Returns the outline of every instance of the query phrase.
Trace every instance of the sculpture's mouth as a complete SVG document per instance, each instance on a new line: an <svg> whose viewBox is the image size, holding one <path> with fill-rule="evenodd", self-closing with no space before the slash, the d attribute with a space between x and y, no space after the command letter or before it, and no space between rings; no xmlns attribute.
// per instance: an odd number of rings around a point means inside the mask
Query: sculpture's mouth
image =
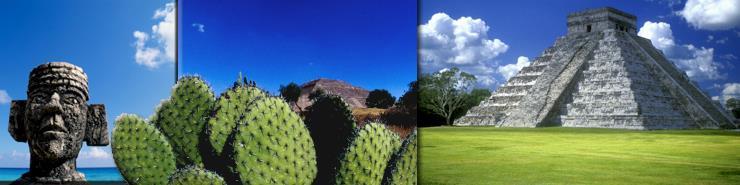
<svg viewBox="0 0 740 185"><path fill-rule="evenodd" d="M45 126L41 128L40 132L41 132L43 136L46 136L46 138L52 138L59 139L63 137L68 131L65 127L62 126L64 121L63 120L61 116L62 115L53 115L46 117L44 120L44 124Z"/></svg>

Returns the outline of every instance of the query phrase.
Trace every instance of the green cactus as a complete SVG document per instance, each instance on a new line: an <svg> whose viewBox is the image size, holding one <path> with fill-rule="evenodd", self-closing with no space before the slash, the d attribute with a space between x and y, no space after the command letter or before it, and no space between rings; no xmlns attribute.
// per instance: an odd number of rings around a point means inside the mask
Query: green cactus
<svg viewBox="0 0 740 185"><path fill-rule="evenodd" d="M380 184L382 180L387 166L393 154L398 150L401 145L399 138L396 134L387 129L385 125L377 123L368 123L355 133L352 143L343 155L337 175L335 180L336 184Z"/></svg>
<svg viewBox="0 0 740 185"><path fill-rule="evenodd" d="M404 142L401 148L394 156L386 170L383 184L402 185L417 185L417 180L416 176L417 172L417 133L415 130Z"/></svg>
<svg viewBox="0 0 740 185"><path fill-rule="evenodd" d="M312 139L301 120L282 99L274 97L265 97L256 99L247 108L243 116L245 123L238 125L235 139L232 144L234 150L232 155L235 162L235 170L239 175L240 181L244 184L311 184L316 175L316 166L315 151Z"/></svg>
<svg viewBox="0 0 740 185"><path fill-rule="evenodd" d="M175 159L170 145L164 136L157 128L134 115L123 114L117 118L113 134L112 151L115 162L119 170L128 183L135 184L166 184L168 178L175 170Z"/></svg>
<svg viewBox="0 0 740 185"><path fill-rule="evenodd" d="M174 88L170 99L161 104L152 120L157 125L173 146L173 149L176 156L176 161L178 166L196 165L203 166L198 146L199 142L199 137L204 130L207 116L209 114L214 101L214 95L209 86L202 80L199 77L192 76L180 78Z"/></svg>
<svg viewBox="0 0 740 185"><path fill-rule="evenodd" d="M242 121L240 118L251 102L256 98L266 96L260 89L250 86L236 86L221 94L214 107L215 112L211 118L208 121L206 126L210 144L214 151L216 156L220 156L227 141L227 139L235 129L238 123Z"/></svg>
<svg viewBox="0 0 740 185"><path fill-rule="evenodd" d="M344 102L340 96L330 94L326 94L315 98L313 104L307 108L306 115L306 124L315 143L316 149L318 167L318 172L316 182L318 184L329 184L333 182L340 159L340 157L349 144L348 138L353 134L356 125L351 111L349 105Z"/></svg>
<svg viewBox="0 0 740 185"><path fill-rule="evenodd" d="M225 185L226 183L222 177L215 173L201 168L196 166L188 166L188 167L180 169L171 176L169 181L169 185Z"/></svg>

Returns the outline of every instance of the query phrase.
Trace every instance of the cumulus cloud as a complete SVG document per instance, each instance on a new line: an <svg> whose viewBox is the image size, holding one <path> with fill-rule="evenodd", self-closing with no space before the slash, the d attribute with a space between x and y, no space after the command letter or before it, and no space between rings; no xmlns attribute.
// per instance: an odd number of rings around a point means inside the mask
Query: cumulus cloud
<svg viewBox="0 0 740 185"><path fill-rule="evenodd" d="M713 96L711 99L720 101L723 105L731 98L740 98L740 83L727 83L722 86L724 87L719 96Z"/></svg>
<svg viewBox="0 0 740 185"><path fill-rule="evenodd" d="M421 66L423 72L433 72L445 68L457 67L466 72L475 75L480 85L487 86L491 86L497 83L496 79L493 77L496 73L498 64L493 60L499 55L506 52L509 46L499 39L488 39L488 32L490 28L482 19L476 19L469 17L462 17L455 19L444 13L436 13L424 24L419 27L421 41L420 55L421 53Z"/></svg>
<svg viewBox="0 0 740 185"><path fill-rule="evenodd" d="M10 102L11 101L11 97L9 95L6 90L0 90L0 104L5 104Z"/></svg>
<svg viewBox="0 0 740 185"><path fill-rule="evenodd" d="M192 27L197 28L195 29L199 32L205 32L205 28L204 30L205 25L198 23L194 23L193 22Z"/></svg>
<svg viewBox="0 0 740 185"><path fill-rule="evenodd" d="M134 44L136 51L135 58L137 64L143 65L150 69L156 69L162 64L174 62L176 45L175 47L175 7L174 3L167 3L164 7L156 10L152 19L159 21L158 23L152 26L150 33L137 30L132 33L136 41Z"/></svg>
<svg viewBox="0 0 740 185"><path fill-rule="evenodd" d="M520 56L517 60L517 63L513 64L510 64L498 67L498 72L507 80L514 76L524 67L529 66L531 62L530 62L529 58L524 56Z"/></svg>
<svg viewBox="0 0 740 185"><path fill-rule="evenodd" d="M673 39L672 31L669 24L662 22L655 22L646 21L640 29L638 33L639 36L650 39L653 45L657 48L666 52L671 49L675 46L674 37Z"/></svg>
<svg viewBox="0 0 740 185"><path fill-rule="evenodd" d="M725 30L740 26L740 1L736 0L688 0L683 9L677 12L677 14L683 17L685 21L694 27L699 29L712 30Z"/></svg>
<svg viewBox="0 0 740 185"><path fill-rule="evenodd" d="M714 48L697 47L691 44L677 45L674 40L671 29L669 24L662 22L655 22L646 21L639 31L637 35L650 39L653 45L658 49L662 50L668 59L674 62L678 67L686 72L688 76L694 80L700 81L705 80L712 80L725 78L725 75L720 73L719 69L722 65L714 61Z"/></svg>
<svg viewBox="0 0 740 185"><path fill-rule="evenodd" d="M88 151L84 151L80 152L79 157L83 159L107 159L112 158L112 154L102 149L102 147L88 147L89 149Z"/></svg>

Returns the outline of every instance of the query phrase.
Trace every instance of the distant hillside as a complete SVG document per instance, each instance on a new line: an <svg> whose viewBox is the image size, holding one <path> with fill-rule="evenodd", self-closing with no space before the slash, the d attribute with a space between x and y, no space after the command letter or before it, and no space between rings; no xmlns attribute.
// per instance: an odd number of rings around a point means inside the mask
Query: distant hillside
<svg viewBox="0 0 740 185"><path fill-rule="evenodd" d="M340 80L328 79L324 78L320 78L305 83L301 85L301 94L298 100L297 105L303 109L309 106L311 102L308 98L309 94L317 89L321 89L328 94L333 94L338 95L344 99L348 103L352 109L357 108L366 108L365 101L369 93L369 91L360 87L354 86L346 82Z"/></svg>

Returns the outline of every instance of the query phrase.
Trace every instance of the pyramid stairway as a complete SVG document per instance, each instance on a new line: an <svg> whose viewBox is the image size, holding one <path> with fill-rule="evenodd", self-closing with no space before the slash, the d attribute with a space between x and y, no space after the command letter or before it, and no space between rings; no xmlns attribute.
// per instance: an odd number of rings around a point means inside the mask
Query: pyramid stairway
<svg viewBox="0 0 740 185"><path fill-rule="evenodd" d="M529 66L523 68L503 86L497 89L492 95L455 122L458 126L483 125L509 127L537 127L550 126L640 129L727 128L737 128L731 116L720 106L714 102L705 94L682 72L651 45L649 40L636 35L634 25L636 17L612 8L599 8L571 14L568 18L569 33L559 39Z"/></svg>

